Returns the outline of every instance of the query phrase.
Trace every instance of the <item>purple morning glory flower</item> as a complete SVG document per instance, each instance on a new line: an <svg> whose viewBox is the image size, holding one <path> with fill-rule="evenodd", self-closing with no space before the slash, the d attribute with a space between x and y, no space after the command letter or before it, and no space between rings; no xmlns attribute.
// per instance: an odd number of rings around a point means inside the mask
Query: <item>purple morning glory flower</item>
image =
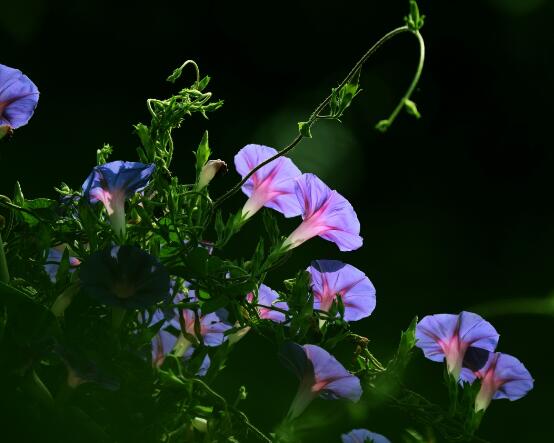
<svg viewBox="0 0 554 443"><path fill-rule="evenodd" d="M352 205L341 195L336 191L331 189L314 174L304 174L296 180L296 195L302 209L303 222L290 235L283 245L291 249L298 246L307 240L315 236L319 236L336 244L341 251L351 251L362 247L363 239L359 236L360 224Z"/></svg>
<svg viewBox="0 0 554 443"><path fill-rule="evenodd" d="M521 362L516 358L507 354L496 352L491 352L484 366L477 371L473 371L467 368L463 368L461 374L461 379L471 383L477 378L481 380L481 386L475 401L475 411L485 410L493 399L508 399L512 401L519 399L526 395L533 387L534 381L529 372Z"/></svg>
<svg viewBox="0 0 554 443"><path fill-rule="evenodd" d="M114 231L119 235L124 235L125 231L125 202L127 198L142 190L148 185L150 177L154 171L155 165L136 162L118 161L115 161L94 167L82 186L84 197L94 204L100 201L104 204Z"/></svg>
<svg viewBox="0 0 554 443"><path fill-rule="evenodd" d="M81 289L88 295L101 303L128 309L141 308L146 308L168 297L169 292L170 280L168 273L155 257L134 246L116 246L90 255L80 266Z"/></svg>
<svg viewBox="0 0 554 443"><path fill-rule="evenodd" d="M267 319L277 323L282 323L286 321L286 317L284 313L271 309L271 305L283 310L288 310L288 306L286 302L275 302L279 299L279 294L264 284L261 284L258 291L257 305L263 305L261 306L257 306L258 314L261 319ZM248 293L247 298L248 302L252 303L255 299L253 293Z"/></svg>
<svg viewBox="0 0 554 443"><path fill-rule="evenodd" d="M16 129L27 124L33 114L38 102L39 96L39 92L35 84L25 75L19 70L0 64L0 138L12 129Z"/></svg>
<svg viewBox="0 0 554 443"><path fill-rule="evenodd" d="M168 319L167 317L161 309L157 309L153 314L149 325L153 325L159 322L163 321L162 325L156 335L152 339L151 345L152 351L152 362L153 366L161 367L166 357L173 349L177 341L177 337L169 329L180 330L180 325L177 318L172 318Z"/></svg>
<svg viewBox="0 0 554 443"><path fill-rule="evenodd" d="M63 252L64 246L61 251L58 246L54 248L50 248L49 251L44 268L50 279L52 283L56 283L56 278L60 263L63 257ZM74 272L76 267L80 265L80 260L75 257L69 256L69 263L71 268L69 272Z"/></svg>
<svg viewBox="0 0 554 443"><path fill-rule="evenodd" d="M390 440L383 436L383 435L372 432L365 429L355 429L346 434L341 435L342 443L390 443Z"/></svg>
<svg viewBox="0 0 554 443"><path fill-rule="evenodd" d="M325 399L348 399L355 402L359 400L362 394L362 390L359 379L346 370L334 357L325 350L315 345L307 345L301 346L294 343L287 343L281 355L283 361L297 376L300 380L300 385L289 411L289 418L293 419L299 416L306 408L312 400L319 396Z"/></svg>
<svg viewBox="0 0 554 443"><path fill-rule="evenodd" d="M314 308L328 312L337 296L341 297L344 307L344 320L349 321L355 321L370 316L376 306L375 287L364 273L353 266L334 260L315 260L307 270L311 277L311 286L314 297Z"/></svg>
<svg viewBox="0 0 554 443"><path fill-rule="evenodd" d="M243 191L249 198L241 211L246 218L252 217L259 209L265 206L281 212L287 217L300 216L301 210L296 197L294 179L302 175L300 171L288 157L281 157L262 167L246 181L242 187ZM278 153L275 149L262 145L250 144L242 148L235 156L235 166L238 173L244 177L259 164Z"/></svg>
<svg viewBox="0 0 554 443"><path fill-rule="evenodd" d="M182 314L186 329L186 333L198 339L198 340L202 339L203 344L210 347L214 347L223 344L226 339L225 332L233 327L226 322L226 311L220 310L203 315L198 311L198 315L200 338L196 333L195 326L197 319L194 311L189 309L183 309Z"/></svg>
<svg viewBox="0 0 554 443"><path fill-rule="evenodd" d="M484 352L494 352L498 343L499 335L493 326L478 315L470 312L463 311L459 315L445 314L427 315L416 325L416 346L422 349L426 357L430 360L440 362L446 359L447 369L455 378L459 377L466 355L473 360L470 365L480 367L486 362L481 358Z"/></svg>

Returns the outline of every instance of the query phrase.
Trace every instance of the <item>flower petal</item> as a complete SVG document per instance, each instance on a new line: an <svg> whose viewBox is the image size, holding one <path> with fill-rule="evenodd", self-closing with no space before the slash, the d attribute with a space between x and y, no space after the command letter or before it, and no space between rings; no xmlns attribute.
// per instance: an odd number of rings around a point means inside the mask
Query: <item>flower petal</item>
<svg viewBox="0 0 554 443"><path fill-rule="evenodd" d="M344 315L344 319L348 321L355 321L371 315L376 305L375 289L372 283L363 272L353 266L334 260L317 260L312 262L308 270L311 276L311 280L312 290L314 294L314 308L324 310L328 310L338 293L341 297L345 308Z"/></svg>
<svg viewBox="0 0 554 443"><path fill-rule="evenodd" d="M39 96L39 91L35 84L25 75L19 70L0 64L0 126L6 125L14 129L16 129L28 123L33 114L38 102Z"/></svg>
<svg viewBox="0 0 554 443"><path fill-rule="evenodd" d="M275 302L279 299L279 294L264 284L261 284L258 290L258 304L263 306L258 306L259 318L271 320L277 323L282 323L286 321L286 317L284 313L268 308L272 306L284 310L288 310L288 306L286 302ZM253 299L253 295L249 293L251 301Z"/></svg>
<svg viewBox="0 0 554 443"><path fill-rule="evenodd" d="M359 236L360 224L352 205L341 195L336 191L332 190L314 174L304 174L296 180L296 194L302 209L303 223L288 237L285 244L295 247L315 236L319 236L336 244L341 251L349 251L357 249L363 245L363 239Z"/></svg>
<svg viewBox="0 0 554 443"><path fill-rule="evenodd" d="M288 157L281 157L262 167L248 179L242 187L243 192L250 198L248 207L253 213L263 205L283 213L287 218L299 215L301 211L295 196L295 185L293 179L301 175L300 171ZM235 166L239 174L244 177L259 164L278 153L275 149L262 145L250 144L242 148L235 156Z"/></svg>
<svg viewBox="0 0 554 443"><path fill-rule="evenodd" d="M308 358L312 364L315 378L315 384L312 390L319 392L325 398L346 398L357 402L361 396L362 391L359 379L346 370L334 357L325 350L315 345L304 345L303 348Z"/></svg>
<svg viewBox="0 0 554 443"><path fill-rule="evenodd" d="M114 161L103 165L96 166L89 175L82 186L85 197L92 203L103 201L102 196L106 193L112 195L118 191L126 198L144 189L148 184L150 178L155 168L155 164L145 164L138 162Z"/></svg>
<svg viewBox="0 0 554 443"><path fill-rule="evenodd" d="M125 245L97 252L89 256L80 266L80 277L82 290L88 295L101 303L129 309L148 307L168 297L169 293L170 281L167 271L155 257L135 247Z"/></svg>
<svg viewBox="0 0 554 443"><path fill-rule="evenodd" d="M346 434L341 434L342 443L364 443L368 442L377 443L391 443L390 440L383 436L383 435L372 432L365 429L355 429Z"/></svg>

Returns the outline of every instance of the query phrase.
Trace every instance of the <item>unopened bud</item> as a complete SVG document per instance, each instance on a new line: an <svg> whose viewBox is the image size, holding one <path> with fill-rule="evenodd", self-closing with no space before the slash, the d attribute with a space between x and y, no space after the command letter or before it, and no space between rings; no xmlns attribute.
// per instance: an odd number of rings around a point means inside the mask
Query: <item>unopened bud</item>
<svg viewBox="0 0 554 443"><path fill-rule="evenodd" d="M200 190L207 186L211 181L219 172L226 173L227 171L227 166L225 162L219 159L217 160L209 160L204 166L201 171L197 186L198 189Z"/></svg>

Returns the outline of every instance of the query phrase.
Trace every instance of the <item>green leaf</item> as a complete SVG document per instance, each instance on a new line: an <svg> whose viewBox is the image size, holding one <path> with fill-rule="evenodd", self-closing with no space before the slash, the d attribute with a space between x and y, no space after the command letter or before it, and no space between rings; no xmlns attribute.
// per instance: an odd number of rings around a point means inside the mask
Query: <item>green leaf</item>
<svg viewBox="0 0 554 443"><path fill-rule="evenodd" d="M196 159L196 178L198 182L202 169L207 162L211 154L211 151L209 147L208 140L208 131L205 131L201 141L196 152L195 151Z"/></svg>
<svg viewBox="0 0 554 443"><path fill-rule="evenodd" d="M223 296L218 296L208 300L203 303L201 307L203 315L213 312L217 310L226 307L230 302L230 298Z"/></svg>
<svg viewBox="0 0 554 443"><path fill-rule="evenodd" d="M9 321L6 325L12 332L18 343L26 343L44 339L50 336L59 336L61 332L56 319L50 310L31 299L23 292L15 288L4 283L0 282L0 307L6 307L9 315Z"/></svg>
<svg viewBox="0 0 554 443"><path fill-rule="evenodd" d="M419 112L417 108L417 106L412 100L408 99L404 100L404 105L408 113L418 119L421 118L421 114Z"/></svg>
<svg viewBox="0 0 554 443"><path fill-rule="evenodd" d="M107 163L109 157L112 153L113 152L113 148L108 144L104 144L103 147L97 150L97 165L101 165Z"/></svg>
<svg viewBox="0 0 554 443"><path fill-rule="evenodd" d="M298 122L298 126L300 134L304 137L309 138L313 137L312 136L311 133L311 123L309 122Z"/></svg>
<svg viewBox="0 0 554 443"><path fill-rule="evenodd" d="M419 8L415 0L410 0L410 13L404 20L408 27L413 31L419 31L423 27L424 23L425 15L420 15Z"/></svg>
<svg viewBox="0 0 554 443"><path fill-rule="evenodd" d="M211 79L210 76L204 76L199 82L197 86L197 90L200 91L204 90L205 88L209 83Z"/></svg>
<svg viewBox="0 0 554 443"><path fill-rule="evenodd" d="M410 360L412 352L416 342L415 332L418 319L416 315L405 331L401 332L401 336L398 348L394 357L388 364L387 369L399 375L403 372Z"/></svg>
<svg viewBox="0 0 554 443"><path fill-rule="evenodd" d="M382 120L378 122L375 126L375 129L383 133L387 131L390 125L390 122L387 118L386 120Z"/></svg>
<svg viewBox="0 0 554 443"><path fill-rule="evenodd" d="M29 200L25 200L24 205L20 205L26 209L29 209L32 213L37 215L36 217L26 212L22 211L21 210L20 215L25 222L30 226L35 226L41 221L38 217L45 219L51 219L56 217L54 209L57 204L56 200L52 200L47 198L39 198L37 199Z"/></svg>

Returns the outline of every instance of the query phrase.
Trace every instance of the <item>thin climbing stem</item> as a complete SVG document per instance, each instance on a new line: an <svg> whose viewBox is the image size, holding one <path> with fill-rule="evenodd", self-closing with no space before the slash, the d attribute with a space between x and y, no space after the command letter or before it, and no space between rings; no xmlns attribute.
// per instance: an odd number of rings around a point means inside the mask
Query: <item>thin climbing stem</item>
<svg viewBox="0 0 554 443"><path fill-rule="evenodd" d="M416 87L422 72L425 55L425 48L422 36L417 30L414 30L407 26L403 26L392 30L375 43L358 61L336 89L339 90L342 88L356 76L364 64L388 41L396 36L406 32L414 34L418 38L420 49L420 55L418 67L415 76L406 93L402 98L399 104L393 111L387 120L389 126L410 97ZM214 202L214 209L221 205L227 199L237 192L256 171L292 150L306 136L300 131L291 142L285 147L277 152L277 154L262 162L254 168L238 183ZM319 104L305 124L309 129L316 121L327 118L320 114L329 104L333 96L332 92Z"/></svg>

